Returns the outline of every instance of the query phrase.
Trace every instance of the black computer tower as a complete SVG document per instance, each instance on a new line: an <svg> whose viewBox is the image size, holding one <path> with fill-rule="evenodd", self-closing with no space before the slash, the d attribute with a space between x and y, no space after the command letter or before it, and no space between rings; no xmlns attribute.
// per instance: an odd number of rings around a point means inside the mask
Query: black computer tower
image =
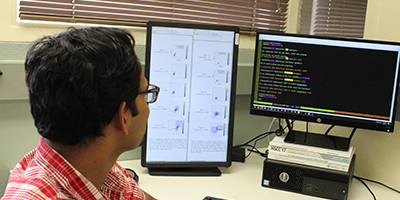
<svg viewBox="0 0 400 200"><path fill-rule="evenodd" d="M355 160L355 156L354 154L348 172L339 171L304 165L270 159L265 159L264 164L262 182L262 186L277 189L283 190L330 199L346 200L347 199L354 171Z"/></svg>

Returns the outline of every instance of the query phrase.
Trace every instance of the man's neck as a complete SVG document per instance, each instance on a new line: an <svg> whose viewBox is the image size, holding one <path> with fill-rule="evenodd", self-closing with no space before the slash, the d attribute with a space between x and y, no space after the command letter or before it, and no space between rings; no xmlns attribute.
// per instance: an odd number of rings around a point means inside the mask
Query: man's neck
<svg viewBox="0 0 400 200"><path fill-rule="evenodd" d="M99 139L89 144L84 146L82 145L70 146L52 142L44 138L42 139L51 147L65 158L70 164L87 178L94 186L100 190L109 172L115 163L119 155L119 154L113 155L108 147L107 143L103 140Z"/></svg>

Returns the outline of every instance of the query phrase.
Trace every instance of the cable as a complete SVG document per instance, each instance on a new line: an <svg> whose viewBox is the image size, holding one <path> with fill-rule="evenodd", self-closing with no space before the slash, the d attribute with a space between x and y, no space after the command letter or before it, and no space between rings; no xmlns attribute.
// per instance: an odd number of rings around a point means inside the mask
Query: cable
<svg viewBox="0 0 400 200"><path fill-rule="evenodd" d="M278 118L279 129L276 131L276 135L279 136L281 136L283 134L284 130L282 127L281 122L281 118Z"/></svg>
<svg viewBox="0 0 400 200"><path fill-rule="evenodd" d="M269 135L265 135L265 136L260 138L256 140L255 141L252 149L251 149L249 153L246 157L246 158L253 152L255 152L261 155L261 156L266 158L267 156L267 154L265 153L260 152L256 147L258 141L265 138L266 137L270 136Z"/></svg>
<svg viewBox="0 0 400 200"><path fill-rule="evenodd" d="M277 132L267 132L259 135L254 138L243 144L237 145L232 147L235 148L246 147L250 147L249 152L245 157L246 158L250 156L252 152L255 152L260 154L261 156L266 157L265 155L256 148L256 145L258 141L267 137L271 134L275 133ZM253 145L250 145L249 143L253 142L251 141L255 141Z"/></svg>
<svg viewBox="0 0 400 200"><path fill-rule="evenodd" d="M327 130L325 133L325 135L329 135L328 134L331 130L332 129L336 126L335 125L331 125Z"/></svg>
<svg viewBox="0 0 400 200"><path fill-rule="evenodd" d="M232 148L249 147L251 148L247 149L250 152L244 157L246 158L250 156L253 152L257 153L266 158L267 156L267 152L265 153L259 151L256 147L257 142L267 137L272 134L276 134L274 135L279 136L283 135L283 134L288 127L290 132L290 127L291 125L292 127L295 120L293 120L285 125L287 126L283 128L281 124L281 120L282 119L278 118L279 122L279 128L275 131L270 131L262 133L253 138L246 142L245 143L233 146ZM253 142L254 140L254 144L252 145L249 143ZM272 123L274 120L271 122Z"/></svg>
<svg viewBox="0 0 400 200"><path fill-rule="evenodd" d="M295 125L293 125L295 121L293 118L290 123L288 119L285 120L287 124L286 125L286 126L282 131L283 134L286 128L290 129L287 131L289 132L293 130L293 126Z"/></svg>
<svg viewBox="0 0 400 200"><path fill-rule="evenodd" d="M273 124L276 120L278 118L273 118L273 119L270 124L268 128L268 132L271 132L271 129ZM271 140L269 136L268 137L268 146Z"/></svg>
<svg viewBox="0 0 400 200"><path fill-rule="evenodd" d="M272 134L276 134L274 135L280 136L284 133L284 129L287 127L283 128L280 122L280 117L279 120L279 127L277 131L271 132L270 129L272 125L272 124L276 118L274 118L271 122L268 132L261 135L257 137L256 138L253 145L248 145L252 147L251 149L247 149L249 150L249 154L246 157L246 158L251 155L252 151L253 152L260 154L263 157L267 158L268 152L267 154L268 150L266 153L261 152L256 148L257 142L267 137L268 137L268 145L269 143L269 136Z"/></svg>
<svg viewBox="0 0 400 200"><path fill-rule="evenodd" d="M271 134L274 134L278 136L281 136L284 131L287 127L287 125L285 128L281 128L281 124L280 123L280 128L278 130L270 132L265 132L261 134L258 135L245 143L238 145L232 147L235 148L236 148L249 145L249 143L250 143L255 140L262 139ZM293 123L294 122L290 123L293 124Z"/></svg>
<svg viewBox="0 0 400 200"><path fill-rule="evenodd" d="M273 118L273 119L270 124L267 132L270 132L271 128L273 124L276 119L277 118Z"/></svg>
<svg viewBox="0 0 400 200"><path fill-rule="evenodd" d="M303 145L305 145L305 143L306 143L309 131L308 129L309 127L309 123L307 120L306 124L306 128L305 137L304 138Z"/></svg>
<svg viewBox="0 0 400 200"><path fill-rule="evenodd" d="M270 131L260 134L246 142L242 144L233 146L233 148L247 147L251 147L248 149L246 149L250 152L244 157L246 158L250 156L253 152L257 153L264 157L267 157L267 153L260 152L256 147L257 142L267 137L272 134L274 134L277 136L281 136L284 132L287 127L288 129L288 125L284 128L282 128L282 126L280 122L280 117L279 120L279 128L275 131ZM252 145L249 143L253 142L254 140L254 144ZM289 124L293 124L294 123L294 119L293 121ZM273 122L272 120L271 124Z"/></svg>
<svg viewBox="0 0 400 200"><path fill-rule="evenodd" d="M249 154L253 152L260 154L262 157L267 158L268 154L267 152L265 153L261 152L256 148L254 149L248 150L251 152Z"/></svg>
<svg viewBox="0 0 400 200"><path fill-rule="evenodd" d="M352 176L355 178L359 180L361 179L367 181L374 183L379 184L395 192L400 194L400 191L395 189L380 182L364 178L363 178L356 176Z"/></svg>
<svg viewBox="0 0 400 200"><path fill-rule="evenodd" d="M363 178L361 178L354 176L352 176L361 182L368 190L371 194L373 196L374 200L376 200L376 196L375 195L369 187L362 179Z"/></svg>
<svg viewBox="0 0 400 200"><path fill-rule="evenodd" d="M310 132L309 131L309 122L307 120L306 125L306 133Z"/></svg>
<svg viewBox="0 0 400 200"><path fill-rule="evenodd" d="M253 138L245 143L238 145L232 147L235 148L242 147L244 146L248 146L251 142L260 138L262 139L269 135L273 133L276 133L274 132L267 132L260 134L257 136Z"/></svg>

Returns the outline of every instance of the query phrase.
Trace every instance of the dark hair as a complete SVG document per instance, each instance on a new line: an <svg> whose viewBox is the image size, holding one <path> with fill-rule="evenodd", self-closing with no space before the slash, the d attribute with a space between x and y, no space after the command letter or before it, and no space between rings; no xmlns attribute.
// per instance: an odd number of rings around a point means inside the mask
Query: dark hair
<svg viewBox="0 0 400 200"><path fill-rule="evenodd" d="M135 101L140 89L140 81L142 69L134 50L135 42L133 36L125 30L114 28L92 27L79 29L71 28L55 36L44 37L35 42L28 51L25 63L26 77L29 93L29 100L33 117L38 131L43 137L55 142L66 145L74 145L86 143L92 139L102 136L105 126L110 123L120 104L125 101L127 105L126 109L131 109L133 116L138 115Z"/></svg>

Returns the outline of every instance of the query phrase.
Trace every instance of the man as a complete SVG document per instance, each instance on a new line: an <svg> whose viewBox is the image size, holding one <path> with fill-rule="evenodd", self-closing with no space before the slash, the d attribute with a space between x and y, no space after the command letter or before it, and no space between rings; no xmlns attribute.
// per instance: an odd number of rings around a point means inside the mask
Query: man
<svg viewBox="0 0 400 200"><path fill-rule="evenodd" d="M3 199L154 199L141 190L133 179L121 166L116 163L117 159L123 152L137 148L141 144L149 114L149 108L147 104L155 101L158 93L157 87L149 91L149 85L142 72L141 66L134 49L135 42L133 36L123 29L98 27L78 29L72 28L56 36L45 37L35 42L28 52L25 64L26 78L32 115L39 133L42 137L37 148L26 155L17 165L10 176L8 184Z"/></svg>

